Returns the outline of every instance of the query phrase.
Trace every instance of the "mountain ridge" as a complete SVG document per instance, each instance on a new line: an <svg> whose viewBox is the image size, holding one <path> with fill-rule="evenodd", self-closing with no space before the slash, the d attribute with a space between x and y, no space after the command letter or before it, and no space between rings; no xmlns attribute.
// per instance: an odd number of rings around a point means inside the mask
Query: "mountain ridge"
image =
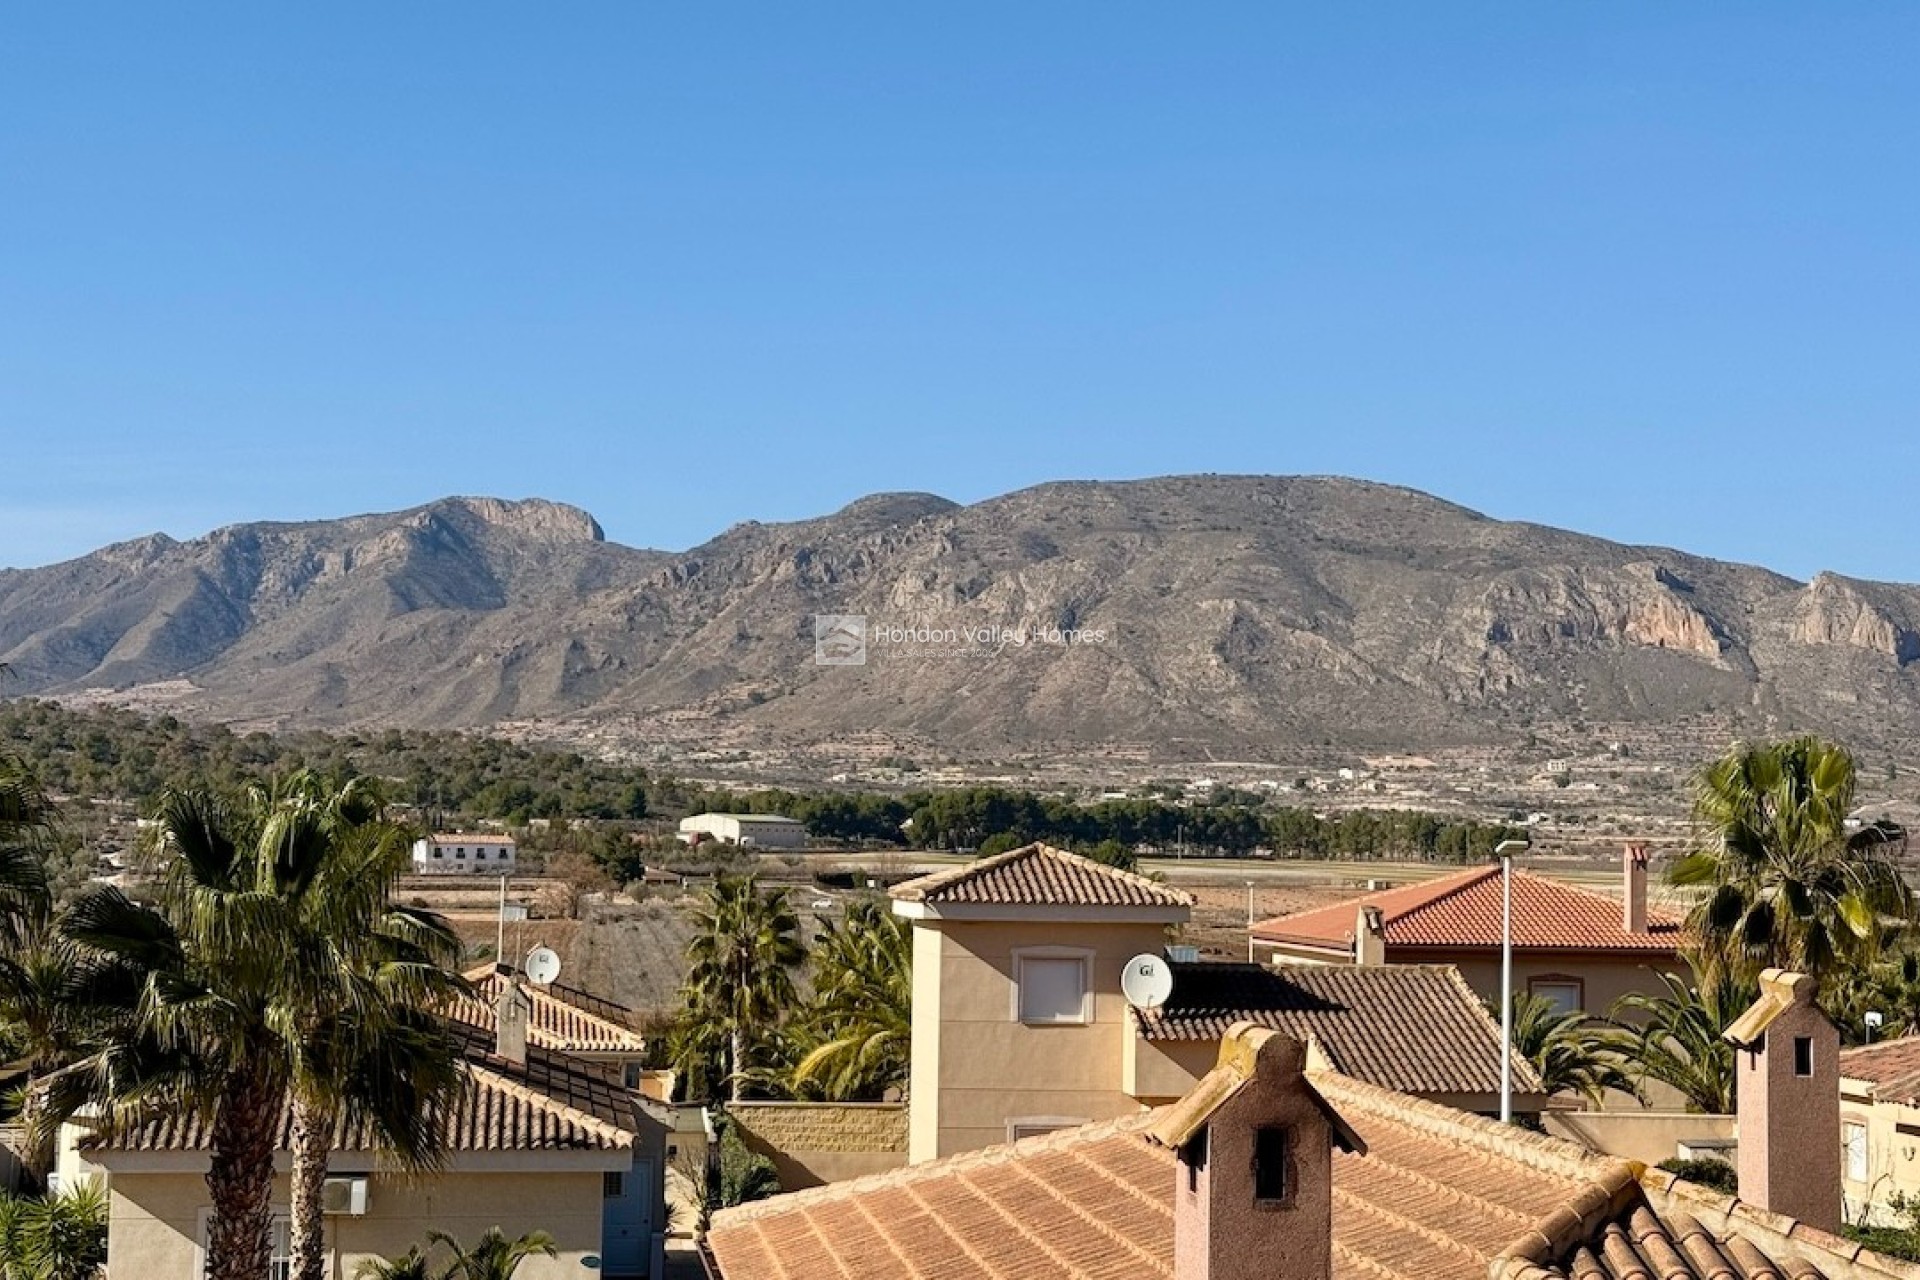
<svg viewBox="0 0 1920 1280"><path fill-rule="evenodd" d="M962 506L930 493L874 494L807 521L743 522L684 552L611 543L588 512L540 499L448 498L400 511L317 521L244 523L182 542L158 533L40 569L0 571L0 652L23 694L124 696L254 724L484 726L538 722L565 736L785 744L873 738L930 742L975 755L1117 744L1136 751L1265 750L1296 742L1366 743L1411 749L1502 740L1530 723L1592 722L1633 727L1706 717L1730 734L1813 728L1880 745L1920 739L1920 587L1822 573L1806 583L1764 568L1487 516L1413 489L1334 477L1201 476L1048 483ZM815 665L813 615L858 614L876 628L864 666ZM1100 636L1070 644L889 639L894 634Z"/></svg>

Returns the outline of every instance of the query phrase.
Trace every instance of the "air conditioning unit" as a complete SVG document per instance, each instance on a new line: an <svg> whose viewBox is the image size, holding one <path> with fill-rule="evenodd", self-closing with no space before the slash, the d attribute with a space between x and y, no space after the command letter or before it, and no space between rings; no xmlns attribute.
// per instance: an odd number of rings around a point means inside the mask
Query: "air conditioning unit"
<svg viewBox="0 0 1920 1280"><path fill-rule="evenodd" d="M336 1177L326 1179L323 1188L323 1212L328 1215L363 1216L368 1212L368 1178L362 1177Z"/></svg>

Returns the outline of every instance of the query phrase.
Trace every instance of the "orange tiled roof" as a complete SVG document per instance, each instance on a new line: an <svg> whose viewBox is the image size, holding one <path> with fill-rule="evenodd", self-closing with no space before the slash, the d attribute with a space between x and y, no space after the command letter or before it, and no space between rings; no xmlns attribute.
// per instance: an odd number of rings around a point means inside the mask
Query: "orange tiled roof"
<svg viewBox="0 0 1920 1280"><path fill-rule="evenodd" d="M523 989L530 998L529 1040L544 1047L568 1053L642 1053L646 1046L645 1038L631 1027L632 1013L627 1007L557 983L544 986L525 982ZM474 986L478 998L491 1007L500 994L501 972L491 964L469 971L465 976Z"/></svg>
<svg viewBox="0 0 1920 1280"><path fill-rule="evenodd" d="M905 882L892 890L891 897L898 901L958 904L1191 908L1191 896L1152 880L1039 842Z"/></svg>
<svg viewBox="0 0 1920 1280"><path fill-rule="evenodd" d="M1844 1077L1866 1081L1873 1085L1872 1095L1878 1100L1909 1104L1920 1103L1920 1036L1910 1036L1842 1050L1839 1060L1840 1074Z"/></svg>
<svg viewBox="0 0 1920 1280"><path fill-rule="evenodd" d="M1359 906L1373 906L1381 910L1386 943L1391 947L1431 949L1487 949L1501 946L1502 895L1499 866L1474 867L1430 881L1372 893L1332 906L1260 922L1250 931L1256 940L1343 950L1351 949ZM1513 886L1514 946L1527 951L1614 952L1674 955L1683 937L1679 919L1650 909L1648 932L1632 934L1624 928L1620 901L1516 868Z"/></svg>
<svg viewBox="0 0 1920 1280"><path fill-rule="evenodd" d="M467 844L507 845L515 843L513 837L499 834L444 832L430 833L427 839L432 843L444 845Z"/></svg>
<svg viewBox="0 0 1920 1280"><path fill-rule="evenodd" d="M1274 966L1240 963L1172 963L1173 994L1161 1008L1132 1012L1147 1040L1219 1040L1235 1022L1245 1021L1318 1042L1334 1067L1347 1076L1410 1094L1496 1094L1499 1089L1500 1030L1480 999L1452 965L1322 966ZM1544 1092L1531 1064L1515 1057L1515 1088L1524 1095Z"/></svg>
<svg viewBox="0 0 1920 1280"><path fill-rule="evenodd" d="M1334 1156L1333 1253L1335 1280L1768 1280L1857 1280L1920 1275L1920 1270L1864 1253L1852 1244L1624 1162L1595 1157L1580 1148L1324 1073L1313 1073L1311 1082L1367 1143L1367 1154ZM1143 1113L730 1209L716 1214L707 1244L720 1280L1168 1280L1172 1275L1174 1158L1143 1136L1157 1113Z"/></svg>

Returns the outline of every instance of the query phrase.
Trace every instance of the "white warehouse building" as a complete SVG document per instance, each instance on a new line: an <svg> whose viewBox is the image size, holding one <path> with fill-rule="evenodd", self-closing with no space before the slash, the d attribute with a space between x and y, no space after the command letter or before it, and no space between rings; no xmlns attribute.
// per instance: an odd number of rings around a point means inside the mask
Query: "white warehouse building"
<svg viewBox="0 0 1920 1280"><path fill-rule="evenodd" d="M777 815L705 813L682 819L678 829L680 839L691 844L706 838L743 846L774 849L805 849L809 835L804 825L795 819Z"/></svg>
<svg viewBox="0 0 1920 1280"><path fill-rule="evenodd" d="M471 874L497 876L513 874L516 862L516 845L511 837L495 834L441 832L416 840L412 846L412 867L415 874Z"/></svg>

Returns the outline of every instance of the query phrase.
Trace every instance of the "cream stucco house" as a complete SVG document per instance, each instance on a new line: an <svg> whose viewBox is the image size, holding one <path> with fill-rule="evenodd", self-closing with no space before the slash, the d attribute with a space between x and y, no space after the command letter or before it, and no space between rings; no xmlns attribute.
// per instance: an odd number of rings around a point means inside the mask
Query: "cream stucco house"
<svg viewBox="0 0 1920 1280"><path fill-rule="evenodd" d="M517 1280L559 1280L588 1274L658 1279L661 1271L665 1145L673 1124L672 1111L625 1088L619 1072L539 1043L545 1036L528 1033L535 1002L519 983L502 979L493 1006L474 1002L454 1024L465 1041L466 1093L447 1123L450 1160L444 1172L413 1178L389 1165L366 1132L342 1132L332 1158L327 1227L330 1278L349 1280L362 1260L398 1256L434 1228L466 1240L496 1225L510 1235L541 1229L555 1237L559 1257L530 1259ZM202 1273L209 1206L206 1178L209 1131L199 1116L161 1115L125 1132L105 1135L75 1124L64 1129L58 1173L63 1184L99 1178L110 1191L109 1274L140 1279L196 1280ZM287 1163L284 1153L276 1162L275 1203L287 1205ZM286 1219L276 1219L275 1266L286 1260ZM280 1141L285 1151L288 1120L283 1116Z"/></svg>
<svg viewBox="0 0 1920 1280"><path fill-rule="evenodd" d="M1920 1199L1920 1036L1910 1036L1844 1050L1839 1055L1842 1175L1850 1217L1896 1221L1890 1204L1896 1195Z"/></svg>
<svg viewBox="0 0 1920 1280"><path fill-rule="evenodd" d="M1156 1009L1135 1009L1121 993L1121 972L1132 957L1161 954L1192 912L1189 896L1169 886L1037 843L909 882L892 891L894 911L912 922L914 958L909 1158L914 1163L1139 1111L1185 1094L1211 1067L1226 1026L1241 1021L1288 1032L1312 1044L1317 1060L1371 1083L1478 1112L1498 1109L1499 1030L1457 972L1445 966L1389 966L1361 969L1283 972L1255 965L1169 961L1173 993ZM1538 1080L1523 1062L1515 1062L1516 1107L1525 1112L1545 1107Z"/></svg>

